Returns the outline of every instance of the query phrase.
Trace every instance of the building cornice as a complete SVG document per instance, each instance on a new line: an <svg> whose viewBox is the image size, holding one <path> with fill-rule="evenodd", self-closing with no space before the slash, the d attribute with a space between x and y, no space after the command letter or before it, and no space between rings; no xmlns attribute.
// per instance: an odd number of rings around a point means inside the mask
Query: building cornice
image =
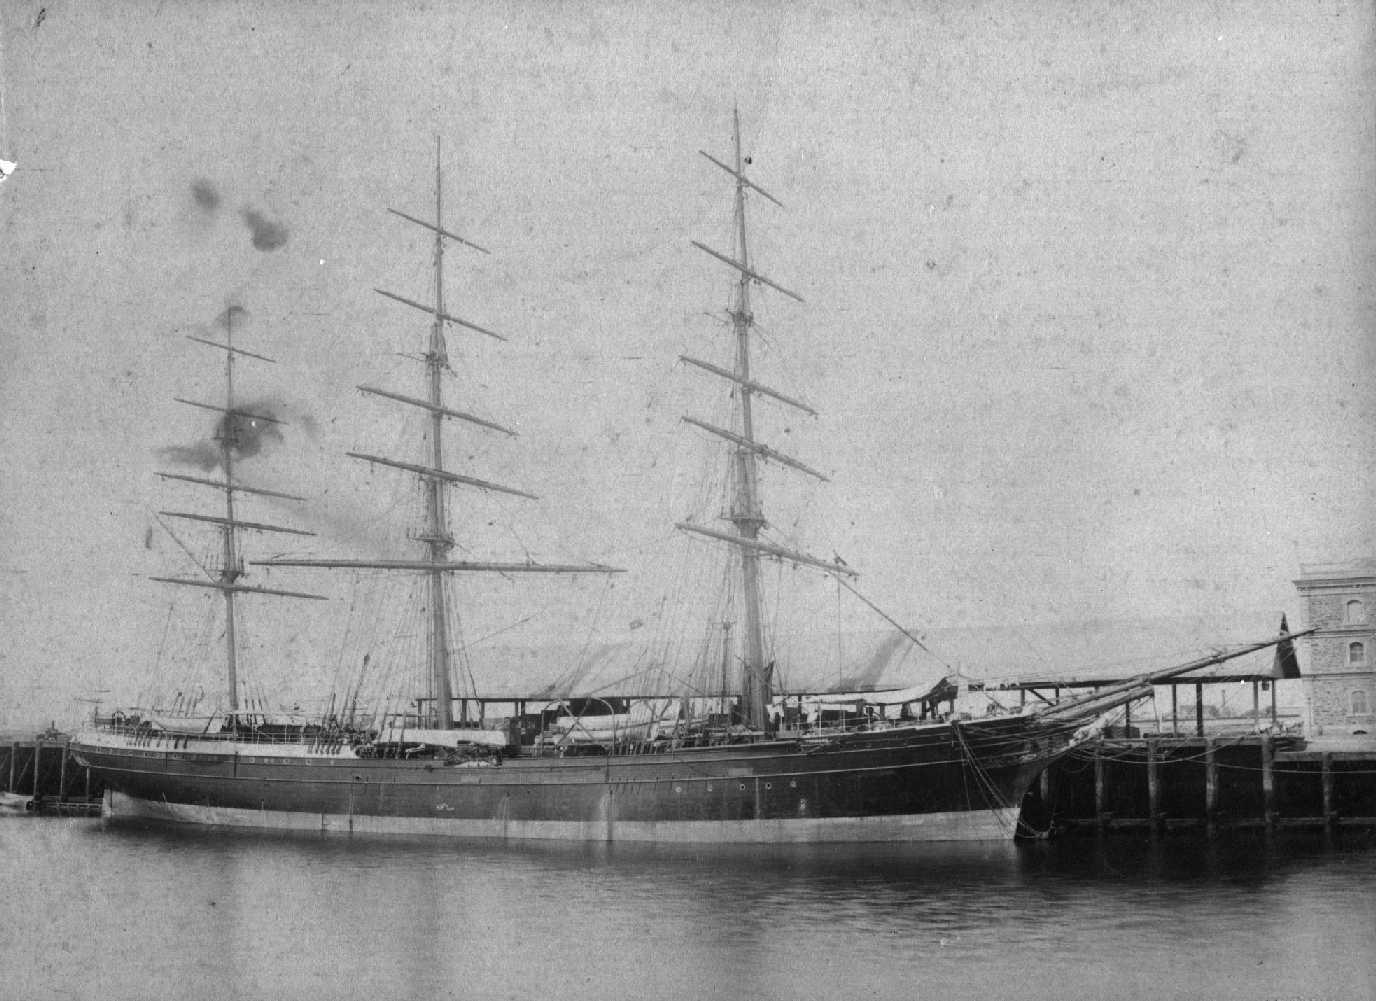
<svg viewBox="0 0 1376 1001"><path fill-rule="evenodd" d="M1331 576L1309 578L1303 577L1291 581L1301 593L1320 590L1333 590L1354 591L1363 589L1376 588L1376 575L1365 574L1360 576L1339 577Z"/></svg>

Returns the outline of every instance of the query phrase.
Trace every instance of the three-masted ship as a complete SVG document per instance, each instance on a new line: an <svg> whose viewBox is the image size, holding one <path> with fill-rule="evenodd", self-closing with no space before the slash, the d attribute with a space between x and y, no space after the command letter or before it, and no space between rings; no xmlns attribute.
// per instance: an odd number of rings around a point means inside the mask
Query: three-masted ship
<svg viewBox="0 0 1376 1001"><path fill-rule="evenodd" d="M224 710L192 725L132 712L101 717L73 743L73 752L105 782L107 816L199 824L475 837L708 842L811 842L1000 839L1017 834L1021 799L1040 772L1069 747L1083 719L1022 714L970 719L938 712L950 685L904 693L905 711L826 720L785 711L765 644L760 562L781 561L847 579L855 573L840 560L826 561L768 539L758 486L762 461L821 478L815 469L757 440L752 404L758 397L810 412L808 405L758 381L752 368L752 291L761 287L802 300L758 270L747 248L746 208L749 195L777 201L746 175L737 116L731 162L703 153L734 185L733 254L692 243L733 275L730 315L734 361L730 366L683 355L682 362L723 381L734 395L732 428L685 416L686 421L727 446L731 488L722 528L686 521L678 529L727 548L738 570L743 622L723 624L723 665L740 664L734 691L697 716L683 697L672 714L625 705L619 715L566 718L571 709L531 696L506 700L508 715L470 717L466 696L456 717L446 610L454 574L615 573L608 565L457 560L446 508L447 491L458 488L531 496L524 491L447 469L443 430L452 421L505 433L504 427L447 405L441 375L448 363L445 332L452 326L487 338L501 335L448 312L442 270L446 244L487 252L448 229L442 211L437 143L435 221L388 210L435 236L435 299L430 305L378 289L397 302L430 315L423 396L366 385L360 390L428 417L427 463L349 452L356 460L419 477L426 504L419 554L392 560L276 558L249 565L326 569L348 568L422 576L427 586L426 689L408 714L275 722L239 701L234 638L235 600L253 594L311 599L312 594L246 584L239 532L298 530L239 519L235 495L266 490L237 482L234 464L236 427L265 416L235 404L234 362L256 356L226 339L212 344L226 356L226 391L219 436L223 480L196 479L224 494L224 516L184 515L214 525L222 533L222 568L201 578L160 578L222 592L227 619L228 697Z"/></svg>

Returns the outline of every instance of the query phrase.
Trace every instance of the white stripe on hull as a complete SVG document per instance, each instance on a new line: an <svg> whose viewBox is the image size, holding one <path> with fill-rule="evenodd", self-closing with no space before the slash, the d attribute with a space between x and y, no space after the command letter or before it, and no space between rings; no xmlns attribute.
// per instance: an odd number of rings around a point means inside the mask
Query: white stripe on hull
<svg viewBox="0 0 1376 1001"><path fill-rule="evenodd" d="M109 818L229 827L397 835L425 835L462 838L701 843L786 843L955 841L1008 840L1014 835L1018 818L1018 807L856 818L806 818L706 821L533 821L329 814L210 807L145 800L107 790L103 812Z"/></svg>

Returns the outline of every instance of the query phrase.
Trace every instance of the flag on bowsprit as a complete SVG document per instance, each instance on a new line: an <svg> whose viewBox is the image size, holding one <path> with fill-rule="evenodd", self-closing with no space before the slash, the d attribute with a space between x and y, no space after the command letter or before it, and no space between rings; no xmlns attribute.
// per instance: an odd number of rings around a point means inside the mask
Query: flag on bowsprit
<svg viewBox="0 0 1376 1001"><path fill-rule="evenodd" d="M1280 679L1295 679L1301 676L1297 658L1292 640L1287 638L1276 645L1273 669L1273 677ZM1280 628L1280 635L1286 635L1290 632L1285 614L1283 613Z"/></svg>

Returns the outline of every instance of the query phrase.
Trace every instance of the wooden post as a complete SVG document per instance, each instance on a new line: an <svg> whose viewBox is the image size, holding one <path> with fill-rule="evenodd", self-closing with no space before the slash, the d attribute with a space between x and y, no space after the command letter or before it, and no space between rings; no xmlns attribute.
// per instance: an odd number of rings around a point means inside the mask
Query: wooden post
<svg viewBox="0 0 1376 1001"><path fill-rule="evenodd" d="M1266 827L1270 828L1275 822L1274 756L1273 738L1268 734L1262 736L1261 745L1262 771L1262 786Z"/></svg>
<svg viewBox="0 0 1376 1001"><path fill-rule="evenodd" d="M8 780L7 791L12 793L15 792L15 788L16 766L18 758L19 748L19 742L13 741L11 747L11 755L9 765L9 776Z"/></svg>
<svg viewBox="0 0 1376 1001"><path fill-rule="evenodd" d="M1277 692L1277 686L1275 680L1270 683L1271 703L1271 721L1273 726L1278 725Z"/></svg>
<svg viewBox="0 0 1376 1001"><path fill-rule="evenodd" d="M62 754L60 766L60 771L58 795L58 802L60 803L65 800L67 777L67 770L70 742L70 738L62 744Z"/></svg>
<svg viewBox="0 0 1376 1001"><path fill-rule="evenodd" d="M1217 819L1218 785L1218 770L1216 754L1216 740L1208 737L1205 742L1205 757L1206 779L1205 798L1206 826L1212 831Z"/></svg>
<svg viewBox="0 0 1376 1001"><path fill-rule="evenodd" d="M1178 735L1178 686L1173 681L1171 684L1171 707L1172 735Z"/></svg>
<svg viewBox="0 0 1376 1001"><path fill-rule="evenodd" d="M1148 738L1147 743L1148 816L1150 830L1156 831L1160 819L1159 802L1159 765L1157 757L1157 738Z"/></svg>
<svg viewBox="0 0 1376 1001"><path fill-rule="evenodd" d="M1333 807L1333 782L1332 756L1331 752L1324 752L1321 757L1322 808L1323 812L1325 830L1331 830L1335 823L1336 817Z"/></svg>
<svg viewBox="0 0 1376 1001"><path fill-rule="evenodd" d="M1253 712L1252 717L1256 726L1259 727L1260 712L1259 709L1259 682L1253 679L1252 684L1253 706Z"/></svg>
<svg viewBox="0 0 1376 1001"><path fill-rule="evenodd" d="M1125 730L1124 736L1130 738L1131 734L1132 706L1132 702L1128 702L1125 706L1124 728Z"/></svg>
<svg viewBox="0 0 1376 1001"><path fill-rule="evenodd" d="M33 780L32 796L36 805L40 799L39 780L39 773L42 742L41 738L35 738L34 745Z"/></svg>
<svg viewBox="0 0 1376 1001"><path fill-rule="evenodd" d="M1102 744L1096 747L1094 761L1094 779L1096 820L1098 827L1102 829L1107 826L1106 798L1106 772Z"/></svg>
<svg viewBox="0 0 1376 1001"><path fill-rule="evenodd" d="M1203 682L1196 682L1195 686L1196 708L1196 730L1197 736L1204 737Z"/></svg>

